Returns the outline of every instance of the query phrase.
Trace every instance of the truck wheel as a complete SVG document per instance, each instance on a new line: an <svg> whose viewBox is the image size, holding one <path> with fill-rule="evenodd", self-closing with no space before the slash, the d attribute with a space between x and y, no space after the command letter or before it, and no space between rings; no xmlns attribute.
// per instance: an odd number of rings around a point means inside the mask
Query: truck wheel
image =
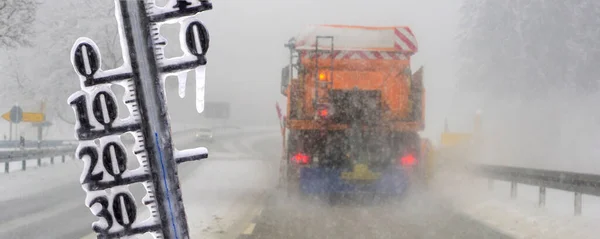
<svg viewBox="0 0 600 239"><path fill-rule="evenodd" d="M327 195L327 202L329 206L334 206L338 204L339 204L340 198L341 200L341 195L337 193L330 193L328 194Z"/></svg>

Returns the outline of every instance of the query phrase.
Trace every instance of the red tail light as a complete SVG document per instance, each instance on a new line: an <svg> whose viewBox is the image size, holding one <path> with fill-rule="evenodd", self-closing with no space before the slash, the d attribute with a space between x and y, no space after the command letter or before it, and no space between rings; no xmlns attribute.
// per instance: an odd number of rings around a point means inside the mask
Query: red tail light
<svg viewBox="0 0 600 239"><path fill-rule="evenodd" d="M319 116L323 118L327 117L329 113L328 110L329 109L320 109L319 112Z"/></svg>
<svg viewBox="0 0 600 239"><path fill-rule="evenodd" d="M310 157L308 155L301 153L297 153L290 159L294 162L301 165L305 165L310 163Z"/></svg>
<svg viewBox="0 0 600 239"><path fill-rule="evenodd" d="M410 154L405 154L405 155L401 157L399 163L403 166L413 166L415 165L417 161L415 156L413 154L409 153Z"/></svg>
<svg viewBox="0 0 600 239"><path fill-rule="evenodd" d="M319 118L324 120L329 118L334 114L333 110L334 111L330 104L329 104L323 103L325 104L319 104L316 109L316 113Z"/></svg>

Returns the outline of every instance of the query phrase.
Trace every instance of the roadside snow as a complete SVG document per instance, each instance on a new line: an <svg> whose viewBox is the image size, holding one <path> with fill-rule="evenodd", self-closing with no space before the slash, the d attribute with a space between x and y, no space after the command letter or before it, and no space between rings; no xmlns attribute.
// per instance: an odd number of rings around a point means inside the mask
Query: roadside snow
<svg viewBox="0 0 600 239"><path fill-rule="evenodd" d="M538 188L524 185L518 185L518 191L516 199L510 199L510 182L495 181L492 190L488 189L488 180L449 172L440 172L436 175L437 179L432 183L432 189L458 210L471 217L516 238L597 238L600 230L597 226L600 221L600 198L588 196L583 196L583 212L581 216L574 216L574 203L573 194L564 191L547 189L546 200L546 207L538 208Z"/></svg>
<svg viewBox="0 0 600 239"><path fill-rule="evenodd" d="M55 165L50 165L37 168L32 168L28 167L26 171L17 172L6 174L0 174L0 202L6 201L11 199L26 198L31 195L51 190L69 183L78 182L83 165L80 161L70 159L63 163L55 159ZM20 162L16 162L10 165L13 168L17 168L21 170ZM35 164L36 160L29 160L27 165Z"/></svg>
<svg viewBox="0 0 600 239"><path fill-rule="evenodd" d="M191 238L222 238L227 234L233 233L230 229L234 226L238 219L258 205L267 190L274 187L276 181L273 176L274 175L265 159L230 158L226 159L207 160L198 169L191 178L183 184L184 198L190 228Z"/></svg>
<svg viewBox="0 0 600 239"><path fill-rule="evenodd" d="M50 191L55 188L62 186L68 183L78 182L83 166L82 161L74 160L69 156L63 164L61 158L57 157L54 165L50 165L49 158L42 159L43 167L37 167L37 160L27 160L27 171L21 171L21 162L10 162L10 173L7 174L3 173L3 167L0 176L0 203L8 200L20 198L25 198L31 195L46 191ZM265 130L265 128L256 127L251 129L237 132L240 136L247 135L246 138L251 137L258 137L251 135ZM240 152L232 151L233 153L224 154L221 152L211 152L209 147L210 158L218 158L224 156L239 156ZM187 142L193 140L193 135L178 135L175 142ZM236 132L229 132L230 136L236 134ZM266 129L267 133L270 130Z"/></svg>
<svg viewBox="0 0 600 239"><path fill-rule="evenodd" d="M197 168L181 181L181 188L190 230L190 238L222 238L236 234L238 223L243 220L244 216L259 206L266 191L274 187L276 182L277 168L271 165L277 162L273 156L279 153L280 145L259 145L260 148L253 148L264 139L277 139L278 135L268 128L254 128L230 133L230 135L239 135L239 137L218 143L228 144L232 147L227 148L226 152L212 152L209 145L209 158L196 163L200 164ZM143 210L140 214L140 219L149 217L148 210ZM190 136L179 137L179 140L191 140ZM96 238L90 234L83 238ZM152 238L145 236L141 238Z"/></svg>
<svg viewBox="0 0 600 239"><path fill-rule="evenodd" d="M237 224L248 214L259 207L269 189L275 187L277 180L278 167L272 166L277 163L278 145L256 145L261 141L267 139L276 139L279 135L267 132L246 137L237 144L242 147L235 147L235 154L215 154L212 160L203 161L193 175L184 182L182 186L190 230L190 238L232 238L241 232Z"/></svg>

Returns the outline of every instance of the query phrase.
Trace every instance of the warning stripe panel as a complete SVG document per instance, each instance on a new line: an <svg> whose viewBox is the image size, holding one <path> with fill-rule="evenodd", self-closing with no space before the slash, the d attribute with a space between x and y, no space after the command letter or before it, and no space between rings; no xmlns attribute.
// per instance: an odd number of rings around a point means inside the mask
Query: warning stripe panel
<svg viewBox="0 0 600 239"><path fill-rule="evenodd" d="M409 55L416 53L418 50L418 45L415 36L409 27L405 26L373 27L360 26L326 25L313 25L307 27L299 34L295 38L297 41L295 45L298 50L310 50L316 48L318 36L326 37L333 37L335 50L340 50L363 49L371 51L393 51L402 52ZM324 47L329 47L329 41L319 43L319 48Z"/></svg>
<svg viewBox="0 0 600 239"><path fill-rule="evenodd" d="M416 41L414 38L414 36L410 30L411 29L405 28L396 28L394 32L397 38L395 41L395 48L402 51L411 51L416 52L417 48Z"/></svg>
<svg viewBox="0 0 600 239"><path fill-rule="evenodd" d="M358 59L373 60L377 59L392 60L407 60L408 56L400 52L371 51L334 51L333 58L337 60ZM305 58L309 58L314 59L316 53L313 51L301 51L300 57ZM326 52L324 53L319 53L319 59L331 59L331 52Z"/></svg>
<svg viewBox="0 0 600 239"><path fill-rule="evenodd" d="M372 52L373 56L377 59L384 59L383 55L379 52Z"/></svg>

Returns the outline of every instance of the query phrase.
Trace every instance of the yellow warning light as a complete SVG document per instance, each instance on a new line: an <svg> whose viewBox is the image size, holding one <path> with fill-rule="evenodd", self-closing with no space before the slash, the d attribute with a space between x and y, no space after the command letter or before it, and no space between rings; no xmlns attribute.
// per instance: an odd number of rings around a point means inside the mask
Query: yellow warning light
<svg viewBox="0 0 600 239"><path fill-rule="evenodd" d="M322 81L327 79L327 75L324 73L320 73L319 76L319 80L323 80Z"/></svg>

